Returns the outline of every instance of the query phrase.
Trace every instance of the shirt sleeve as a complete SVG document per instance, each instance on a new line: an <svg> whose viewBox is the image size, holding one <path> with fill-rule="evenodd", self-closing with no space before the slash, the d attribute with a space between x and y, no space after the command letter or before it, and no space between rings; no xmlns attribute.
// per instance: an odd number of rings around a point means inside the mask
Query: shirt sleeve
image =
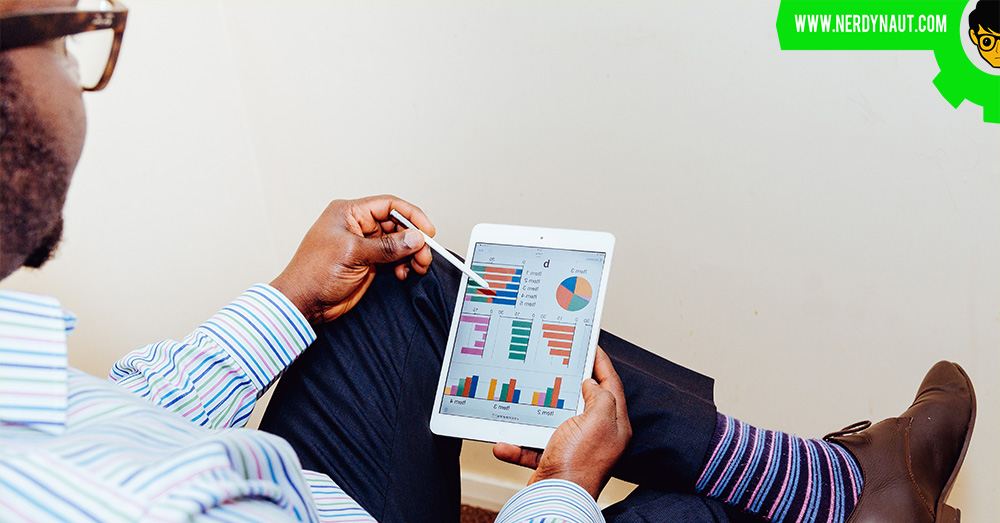
<svg viewBox="0 0 1000 523"><path fill-rule="evenodd" d="M604 519L595 501L588 492L578 485L569 481L556 479L548 479L533 484L523 489L511 498L502 508L495 523L604 523Z"/></svg>
<svg viewBox="0 0 1000 523"><path fill-rule="evenodd" d="M327 476L316 472L304 471L305 477L309 484L316 507L315 521L321 523L378 523L360 505L351 498ZM298 519L291 519L287 510L283 509L269 500L246 497L211 506L203 512L191 516L194 523L245 523L249 522L262 523L298 521L313 519L300 516Z"/></svg>
<svg viewBox="0 0 1000 523"><path fill-rule="evenodd" d="M282 294L268 285L258 284L253 286L180 341L167 340L137 349L118 361L110 371L109 379L125 389L155 404L208 428L239 427L245 424L257 399L271 383L317 336L294 305Z"/></svg>

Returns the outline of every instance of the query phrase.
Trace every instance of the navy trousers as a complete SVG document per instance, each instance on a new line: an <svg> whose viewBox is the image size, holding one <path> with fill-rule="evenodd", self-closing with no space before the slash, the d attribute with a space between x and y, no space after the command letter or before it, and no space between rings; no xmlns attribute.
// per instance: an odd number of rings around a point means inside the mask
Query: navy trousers
<svg viewBox="0 0 1000 523"><path fill-rule="evenodd" d="M317 341L285 371L273 395L259 428L284 437L293 446L306 469L326 473L380 522L458 522L460 509L459 457L462 440L432 435L429 421L461 274L450 265L435 261L426 276L412 275L401 283L391 273L379 274L365 296L353 310L319 329ZM613 472L614 476L641 485L627 499L605 510L607 520L619 522L660 521L742 521L745 517L715 501L691 493L716 425L713 380L663 359L602 330L599 344L609 355L624 385L634 439Z"/></svg>

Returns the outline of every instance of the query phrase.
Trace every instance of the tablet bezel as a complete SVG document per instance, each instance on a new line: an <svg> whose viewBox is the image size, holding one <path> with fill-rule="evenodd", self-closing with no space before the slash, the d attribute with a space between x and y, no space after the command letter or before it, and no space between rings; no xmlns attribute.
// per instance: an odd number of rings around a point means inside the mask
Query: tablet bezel
<svg viewBox="0 0 1000 523"><path fill-rule="evenodd" d="M595 355L615 240L614 234L606 232L585 231L495 224L477 224L471 234L466 260L472 260L478 243L499 244L530 248L546 248L604 253L605 257L600 284L597 291L593 324L590 335L582 380L592 375ZM541 449L545 447L556 428L446 414L441 412L441 405L445 395L443 393L451 364L461 314L464 302L461 298L466 291L469 278L463 274L460 285L439 378L430 423L431 431L435 434L489 442L501 441L521 446ZM582 397L577 406L576 415L584 411Z"/></svg>

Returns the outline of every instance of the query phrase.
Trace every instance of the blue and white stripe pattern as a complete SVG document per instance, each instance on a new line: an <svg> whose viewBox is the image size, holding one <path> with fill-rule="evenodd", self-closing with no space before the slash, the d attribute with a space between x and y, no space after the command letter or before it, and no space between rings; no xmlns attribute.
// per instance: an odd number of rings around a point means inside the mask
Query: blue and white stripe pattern
<svg viewBox="0 0 1000 523"><path fill-rule="evenodd" d="M496 523L601 523L605 521L594 500L587 491L578 485L569 481L556 479L548 479L537 482L522 490L507 502L496 519Z"/></svg>
<svg viewBox="0 0 1000 523"><path fill-rule="evenodd" d="M138 349L116 363L107 382L66 366L66 334L76 322L54 298L0 290L0 511L3 521L282 521L373 522L373 518L326 475L303 470L291 447L277 436L242 428L258 396L316 337L297 309L281 294L267 285L255 285L181 341L165 341ZM504 521L538 521L552 510L542 481L525 489L505 510L512 515ZM564 502L572 508L585 503L569 495Z"/></svg>
<svg viewBox="0 0 1000 523"><path fill-rule="evenodd" d="M0 335L5 340L0 349L0 419L30 426L56 435L63 431L66 414L66 394L67 356L65 348L68 325L75 325L75 320L69 320L56 299L6 290L0 296Z"/></svg>

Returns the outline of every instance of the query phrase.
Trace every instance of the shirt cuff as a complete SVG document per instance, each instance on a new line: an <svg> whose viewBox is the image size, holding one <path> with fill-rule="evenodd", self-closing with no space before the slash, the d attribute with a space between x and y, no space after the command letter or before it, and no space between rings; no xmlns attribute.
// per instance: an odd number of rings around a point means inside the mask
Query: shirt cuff
<svg viewBox="0 0 1000 523"><path fill-rule="evenodd" d="M533 484L521 490L504 505L496 519L496 523L506 523L536 521L556 522L604 523L604 519L595 501L588 492L578 485L570 481L558 479L548 479Z"/></svg>
<svg viewBox="0 0 1000 523"><path fill-rule="evenodd" d="M280 292L268 285L257 283L199 327L199 331L217 342L244 370L258 390L263 390L300 354L316 339L316 335L298 309Z"/></svg>

